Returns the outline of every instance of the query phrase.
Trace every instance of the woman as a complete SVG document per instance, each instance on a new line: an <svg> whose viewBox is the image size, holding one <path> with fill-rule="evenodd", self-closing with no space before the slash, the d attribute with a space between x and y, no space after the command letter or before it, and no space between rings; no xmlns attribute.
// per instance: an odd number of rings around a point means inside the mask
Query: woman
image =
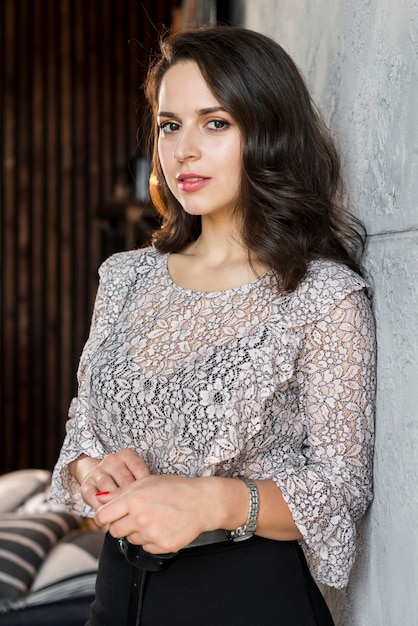
<svg viewBox="0 0 418 626"><path fill-rule="evenodd" d="M150 68L146 89L153 119L151 193L164 221L151 248L117 254L103 263L91 331L79 365L79 395L72 403L65 442L54 473L53 496L84 515L93 515L98 526L108 529L99 568L96 598L88 625L276 625L301 626L333 624L314 579L340 588L347 582L355 551L355 524L371 500L372 441L374 388L374 333L367 286L359 274L358 257L364 244L361 224L340 207L339 160L330 136L313 105L297 68L281 47L263 35L240 28L220 26L177 34L163 41L161 55Z"/></svg>

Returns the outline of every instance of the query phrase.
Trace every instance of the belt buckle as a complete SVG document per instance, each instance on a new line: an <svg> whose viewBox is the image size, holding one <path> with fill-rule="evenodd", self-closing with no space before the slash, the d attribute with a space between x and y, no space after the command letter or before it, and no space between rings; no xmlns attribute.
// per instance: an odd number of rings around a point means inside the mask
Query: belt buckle
<svg viewBox="0 0 418 626"><path fill-rule="evenodd" d="M122 553L129 564L137 568L145 571L156 572L166 569L177 556L178 552L163 554L152 554L144 550L141 545L137 545L131 544L125 537L117 539L120 552Z"/></svg>

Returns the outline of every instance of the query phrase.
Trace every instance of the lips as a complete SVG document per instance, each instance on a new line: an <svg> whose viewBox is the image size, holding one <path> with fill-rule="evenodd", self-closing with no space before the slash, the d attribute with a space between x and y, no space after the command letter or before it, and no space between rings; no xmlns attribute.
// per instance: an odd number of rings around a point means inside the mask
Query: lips
<svg viewBox="0 0 418 626"><path fill-rule="evenodd" d="M185 192L189 192L196 191L200 189L207 184L210 179L209 177L202 176L198 174L190 172L191 173L183 173L178 175L177 178L178 185L181 190Z"/></svg>

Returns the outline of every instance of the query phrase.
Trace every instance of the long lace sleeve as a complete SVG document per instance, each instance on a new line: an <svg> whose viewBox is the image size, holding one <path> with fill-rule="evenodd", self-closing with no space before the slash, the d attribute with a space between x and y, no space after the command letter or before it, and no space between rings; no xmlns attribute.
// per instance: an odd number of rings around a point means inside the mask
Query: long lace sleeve
<svg viewBox="0 0 418 626"><path fill-rule="evenodd" d="M364 512L372 497L372 468L375 372L374 326L369 303L364 291L355 291L345 298L324 317L307 326L302 351L299 357L297 376L300 395L299 408L305 426L304 455L306 461L303 467L290 466L275 478L291 510L295 522L303 535L302 544L312 570L319 581L337 587L345 586L355 555L356 521Z"/></svg>
<svg viewBox="0 0 418 626"><path fill-rule="evenodd" d="M78 395L71 401L66 428L66 434L57 463L53 472L51 490L51 499L65 504L80 515L87 516L93 515L93 510L84 503L79 492L79 485L69 472L69 464L83 454L96 458L103 458L106 452L97 433L90 408L90 393L88 372L92 356L109 334L123 307L131 284L135 278L135 268L130 253L121 253L108 258L99 269L99 285L94 306L89 336L81 355L77 374L78 384Z"/></svg>

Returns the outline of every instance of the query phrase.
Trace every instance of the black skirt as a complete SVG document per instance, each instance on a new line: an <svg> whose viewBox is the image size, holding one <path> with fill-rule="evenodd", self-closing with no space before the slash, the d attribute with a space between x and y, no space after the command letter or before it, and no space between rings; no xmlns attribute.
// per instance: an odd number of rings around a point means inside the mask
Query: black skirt
<svg viewBox="0 0 418 626"><path fill-rule="evenodd" d="M92 605L90 618L86 626L310 626L333 626L333 621L326 604L308 569L304 556L297 542L281 542L255 537L243 542L226 542L185 549L162 571L144 571L130 564L119 549L118 542L108 534L105 540L98 571L95 600Z"/></svg>

